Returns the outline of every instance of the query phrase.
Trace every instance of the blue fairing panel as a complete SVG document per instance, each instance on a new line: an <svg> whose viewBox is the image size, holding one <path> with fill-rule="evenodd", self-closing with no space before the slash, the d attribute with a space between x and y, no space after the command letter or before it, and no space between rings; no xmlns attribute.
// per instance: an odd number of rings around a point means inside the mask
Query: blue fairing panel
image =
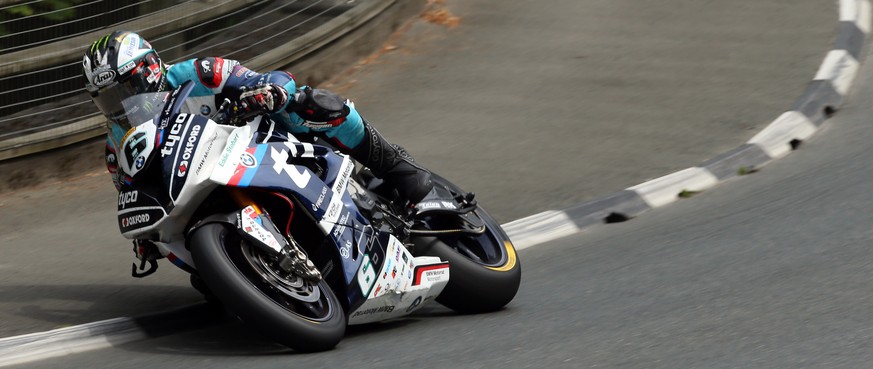
<svg viewBox="0 0 873 369"><path fill-rule="evenodd" d="M233 175L227 182L227 186L261 188L288 194L297 199L300 205L297 210L309 213L326 236L332 239L342 264L344 279L349 286L357 283L356 275L361 265L364 253L369 253L371 258L380 259L379 251L368 251L378 234L360 212L346 189L354 167L353 162L323 146L306 143L275 142L250 145L242 154ZM316 165L325 170L320 176L311 170ZM359 289L350 287L350 292ZM352 297L359 300L361 295Z"/></svg>

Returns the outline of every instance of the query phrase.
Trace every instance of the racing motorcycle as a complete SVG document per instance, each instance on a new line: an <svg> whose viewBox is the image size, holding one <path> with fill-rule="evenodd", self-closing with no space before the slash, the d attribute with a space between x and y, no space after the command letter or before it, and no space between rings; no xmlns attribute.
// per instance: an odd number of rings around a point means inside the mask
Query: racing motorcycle
<svg viewBox="0 0 873 369"><path fill-rule="evenodd" d="M319 351L334 348L343 336L347 325L382 321L414 313L433 300L460 313L477 313L498 310L514 298L520 282L520 265L513 245L498 223L478 204L473 195L434 173L434 191L412 208L402 202L395 190L325 142L302 142L263 115L246 122L230 122L225 104L211 117L180 112L193 86L189 83L169 92L134 95L123 102L129 127L110 126L109 135L116 148L117 164L124 177L119 193L118 222L122 235L133 241L141 263L133 265L133 276L140 277L153 273L162 257L191 274L192 284L207 297L278 342L299 351Z"/></svg>

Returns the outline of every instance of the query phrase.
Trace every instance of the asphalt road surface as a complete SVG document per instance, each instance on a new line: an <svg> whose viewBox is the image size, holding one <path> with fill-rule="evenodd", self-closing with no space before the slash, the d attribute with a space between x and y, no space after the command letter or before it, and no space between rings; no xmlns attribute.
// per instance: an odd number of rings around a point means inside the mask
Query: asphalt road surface
<svg viewBox="0 0 873 369"><path fill-rule="evenodd" d="M873 200L869 194L873 141L869 117L873 115L873 70L867 65L844 110L798 152L767 166L764 170L627 222L590 228L587 232L521 251L525 272L518 298L505 309L494 314L459 316L437 306L400 321L354 328L336 350L317 354L293 354L229 319L213 327L21 367L92 367L139 368L148 364L171 368L206 367L222 368L321 367L416 367L513 368L536 367L609 368L865 368L873 359L873 289L870 281L873 269L870 247Z"/></svg>
<svg viewBox="0 0 873 369"><path fill-rule="evenodd" d="M851 98L846 109L802 150L752 176L738 179L700 196L648 214L628 223L605 227L521 252L524 282L516 300L505 311L481 316L456 316L437 306L407 320L354 329L337 351L314 355L291 355L231 321L207 329L29 365L22 367L139 367L146 365L274 367L278 365L333 367L350 361L368 366L404 365L486 367L564 366L569 367L837 367L860 362L870 325L863 242L868 235L863 208L863 162L863 102ZM554 1L547 6L529 1L446 1L446 5L461 21L455 28L418 21L374 62L344 76L332 87L357 101L359 109L391 140L403 144L423 163L475 192L502 222L596 197L703 161L746 141L789 106L813 75L836 34L836 4L811 1L683 1ZM199 301L183 273L165 264L157 275L141 281L128 278L132 255L114 225L115 194L104 173L92 173L73 180L1 196L0 332L8 336L126 315L136 315Z"/></svg>

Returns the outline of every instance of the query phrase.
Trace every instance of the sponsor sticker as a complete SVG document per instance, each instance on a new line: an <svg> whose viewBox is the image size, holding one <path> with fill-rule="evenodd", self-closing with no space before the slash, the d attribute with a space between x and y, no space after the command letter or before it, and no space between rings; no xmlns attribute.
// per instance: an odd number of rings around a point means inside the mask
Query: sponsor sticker
<svg viewBox="0 0 873 369"><path fill-rule="evenodd" d="M185 123L189 116L186 114L179 114L176 118L174 123L171 127L168 135L161 151L161 156L165 157L173 154L176 145L181 139L181 133L183 129Z"/></svg>
<svg viewBox="0 0 873 369"><path fill-rule="evenodd" d="M278 241L273 234L268 231L262 224L260 216L252 206L247 206L242 212L239 217L240 227L249 235L277 251L281 251L282 246Z"/></svg>
<svg viewBox="0 0 873 369"><path fill-rule="evenodd" d="M346 240L345 244L341 247L340 251L340 255L345 259L348 259L350 256L350 252L352 245L352 244L351 240Z"/></svg>
<svg viewBox="0 0 873 369"><path fill-rule="evenodd" d="M355 317L380 313L390 313L394 311L395 307L393 304L388 306L383 306L377 307L361 310L355 312L352 317Z"/></svg>
<svg viewBox="0 0 873 369"><path fill-rule="evenodd" d="M118 73L123 75L124 74L125 74L131 70L135 67L135 63L134 61L130 61L118 68Z"/></svg>
<svg viewBox="0 0 873 369"><path fill-rule="evenodd" d="M94 78L94 84L98 86L104 86L110 84L114 80L116 76L116 72L112 70L108 70L100 73Z"/></svg>
<svg viewBox="0 0 873 369"><path fill-rule="evenodd" d="M247 132L243 133L239 131L234 131L229 139L225 149L222 153L219 160L218 165L224 167L227 161L234 149L241 136Z"/></svg>
<svg viewBox="0 0 873 369"><path fill-rule="evenodd" d="M445 280L448 280L449 274L449 267L448 263L442 263L440 264L426 265L420 266L415 268L413 285L421 285L422 282L433 283Z"/></svg>
<svg viewBox="0 0 873 369"><path fill-rule="evenodd" d="M132 227L141 224L146 223L150 221L150 215L147 213L141 213L143 214L138 214L122 218L121 223L122 227Z"/></svg>
<svg viewBox="0 0 873 369"><path fill-rule="evenodd" d="M118 207L123 209L126 205L131 204L136 202L138 197L138 191L131 191L127 192L120 192L118 198Z"/></svg>
<svg viewBox="0 0 873 369"><path fill-rule="evenodd" d="M189 134L186 140L185 147L182 153L181 161L179 165L178 177L184 177L187 173L196 143L199 135L201 131L201 125L194 125L191 129Z"/></svg>

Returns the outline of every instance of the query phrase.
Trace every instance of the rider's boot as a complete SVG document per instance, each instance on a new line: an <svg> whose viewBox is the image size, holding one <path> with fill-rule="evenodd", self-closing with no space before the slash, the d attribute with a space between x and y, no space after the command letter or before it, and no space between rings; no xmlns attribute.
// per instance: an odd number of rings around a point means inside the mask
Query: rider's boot
<svg viewBox="0 0 873 369"><path fill-rule="evenodd" d="M364 121L365 135L361 143L350 152L352 158L369 168L376 176L382 179L397 189L402 198L409 201L413 204L420 202L433 188L430 172L424 168L415 163L413 159L402 147L390 144L376 129Z"/></svg>

